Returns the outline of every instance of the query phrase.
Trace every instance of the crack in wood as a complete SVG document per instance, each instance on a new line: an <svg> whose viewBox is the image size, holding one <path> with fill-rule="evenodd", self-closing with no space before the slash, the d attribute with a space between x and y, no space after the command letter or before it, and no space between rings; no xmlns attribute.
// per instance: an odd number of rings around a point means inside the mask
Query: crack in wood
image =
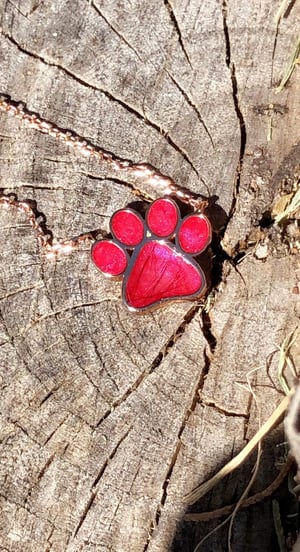
<svg viewBox="0 0 300 552"><path fill-rule="evenodd" d="M90 329L87 319L86 318L86 322L85 326L88 332L88 334L89 338L94 350L94 352L101 365L102 368L106 373L107 374L117 390L119 389L117 383L107 368L106 363L102 356L100 351L98 345L95 340ZM99 394L100 390L97 386L97 390Z"/></svg>
<svg viewBox="0 0 300 552"><path fill-rule="evenodd" d="M248 430L249 426L251 412L253 401L253 396L251 392L250 392L248 397L246 413L244 424L243 433L243 438L245 442L248 442L249 441L249 437L247 437Z"/></svg>
<svg viewBox="0 0 300 552"><path fill-rule="evenodd" d="M66 421L69 417L70 414L68 413L65 417L58 425L48 436L43 443L43 446L46 446L51 439L60 428Z"/></svg>
<svg viewBox="0 0 300 552"><path fill-rule="evenodd" d="M100 427L100 426L116 408L122 405L130 397L133 392L137 390L140 385L148 375L150 372L149 373L149 368L146 368L140 375L136 380L123 394L120 398L113 402L109 409L104 413L96 424L95 423L94 429L96 429Z"/></svg>
<svg viewBox="0 0 300 552"><path fill-rule="evenodd" d="M21 9L10 0L8 0L8 2L16 11L18 13L23 17L27 19L28 19L27 15L24 13L23 13Z"/></svg>
<svg viewBox="0 0 300 552"><path fill-rule="evenodd" d="M164 3L170 16L171 21L176 32L178 39L178 41L186 59L192 70L193 66L186 49L184 43L180 27L171 0L164 0Z"/></svg>
<svg viewBox="0 0 300 552"><path fill-rule="evenodd" d="M9 292L4 295L0 296L0 301L2 301L7 298L12 297L21 293L25 293L25 292L44 288L44 285L41 283L33 286L23 287L25 288L20 288L16 290Z"/></svg>
<svg viewBox="0 0 300 552"><path fill-rule="evenodd" d="M223 0L222 3L223 31L225 40L226 64L230 72L232 89L232 94L234 106L239 125L240 133L240 147L239 158L235 173L235 188L234 188L231 206L229 211L229 215L228 222L234 214L240 187L241 175L247 140L247 134L245 120L240 106L238 94L238 84L236 74L235 65L231 58L231 48L229 27L227 22L228 10L228 5L227 0Z"/></svg>
<svg viewBox="0 0 300 552"><path fill-rule="evenodd" d="M178 89L186 101L194 111L195 112L200 123L204 129L210 141L213 148L215 150L215 146L210 132L202 116L198 107L194 101L189 95L180 85L175 78L170 72L167 68L166 71L172 81ZM200 175L199 176L204 183L205 183Z"/></svg>
<svg viewBox="0 0 300 552"><path fill-rule="evenodd" d="M96 430L111 413L113 411L127 400L130 395L137 390L147 377L157 369L170 352L175 344L183 335L187 327L192 321L203 306L202 304L198 304L191 307L184 317L184 319L175 331L167 340L154 359L150 366L143 370L143 371L136 380L125 392L120 398L116 400L100 419L95 426Z"/></svg>
<svg viewBox="0 0 300 552"><path fill-rule="evenodd" d="M30 330L30 329L40 323L53 317L55 318L59 315L68 312L70 312L77 309L90 307L92 306L99 305L105 303L107 303L108 300L103 299L98 301L80 303L66 307L57 311L54 311L41 316L33 323L25 327L24 330L15 336L13 337L17 338L26 334L24 333Z"/></svg>
<svg viewBox="0 0 300 552"><path fill-rule="evenodd" d="M106 460L100 470L92 485L92 491L88 501L82 513L78 523L73 534L74 538L75 538L79 531L87 516L87 515L93 504L98 492L97 486L106 469L108 465L114 457L122 443L123 443L129 434L133 426L131 425L125 433L118 442L111 453Z"/></svg>
<svg viewBox="0 0 300 552"><path fill-rule="evenodd" d="M222 414L223 414L227 417L233 417L244 418L245 420L249 420L250 413L238 412L239 411L229 410L227 409L218 404L212 399L202 396L201 399L201 403L202 403L207 407L211 407Z"/></svg>
<svg viewBox="0 0 300 552"><path fill-rule="evenodd" d="M8 422L12 423L15 427L19 429L28 439L40 447L41 443L28 433L27 429L20 424L19 419L14 419L8 416L7 418Z"/></svg>
<svg viewBox="0 0 300 552"><path fill-rule="evenodd" d="M116 34L121 41L126 44L127 47L134 52L134 53L143 64L143 60L141 57L139 53L130 43L122 33L112 24L95 3L94 0L90 1L89 3L96 12L105 22L108 26L113 32L115 34Z"/></svg>
<svg viewBox="0 0 300 552"><path fill-rule="evenodd" d="M207 373L205 366L200 374L200 377L190 405L185 412L181 426L178 433L178 440L169 467L166 477L162 485L162 494L160 502L157 507L155 515L150 525L147 542L143 548L143 552L147 552L149 546L154 532L157 528L160 522L162 512L168 496L168 488L177 459L182 446L181 437L185 429L187 423L194 411L199 401L201 391L203 387Z"/></svg>
<svg viewBox="0 0 300 552"><path fill-rule="evenodd" d="M130 331L127 331L126 328L127 321L125 318L125 326L120 316L120 309L116 307L115 311L116 317L118 321L119 325L116 331L115 330L113 322L111 316L110 318L111 322L111 326L113 329L116 340L119 342L121 349L123 346L123 344L119 337L119 330L121 329L127 340L132 346L133 351L137 350L136 349L136 341L131 335ZM136 366L136 360L135 353L131 354L127 348L126 352L132 363L132 364ZM140 355L147 364L148 359L142 350L138 350Z"/></svg>
<svg viewBox="0 0 300 552"><path fill-rule="evenodd" d="M52 538L55 528L55 527L56 526L52 525L49 535L47 537L47 542L49 542L49 545L46 547L45 552L50 552L51 549L53 545L54 544L50 542L51 537Z"/></svg>
<svg viewBox="0 0 300 552"><path fill-rule="evenodd" d="M197 304L192 306L187 312L184 316L183 320L177 328L169 338L161 349L157 356L154 360L152 364L152 371L160 365L163 359L165 359L175 344L183 335L187 327L193 320L198 313L203 307L203 303Z"/></svg>
<svg viewBox="0 0 300 552"><path fill-rule="evenodd" d="M61 333L68 348L77 364L78 368L86 378L88 382L89 382L96 393L97 398L100 394L100 390L98 386L93 380L78 357L77 353L72 349L71 342L72 340L68 338L68 332L65 332L63 328L64 326L57 317L54 318L56 318L59 330ZM101 358L97 353L95 350L97 358L101 363Z"/></svg>
<svg viewBox="0 0 300 552"><path fill-rule="evenodd" d="M39 520L49 523L50 527L54 526L55 530L57 527L51 520L30 509L27 504L26 499L23 503L20 501L15 500L10 497L6 496L3 492L0 491L0 498L2 498L9 504L16 507L18 509L22 509L35 518Z"/></svg>
<svg viewBox="0 0 300 552"><path fill-rule="evenodd" d="M54 387L46 393L42 400L40 401L39 406L40 407L46 402L53 396L54 396L54 392L58 390L59 388L60 387L56 386Z"/></svg>
<svg viewBox="0 0 300 552"><path fill-rule="evenodd" d="M217 340L213 333L211 328L212 326L210 317L208 312L204 309L203 309L201 313L202 323L202 331L205 338L208 344L209 350L212 356L214 354L217 344Z"/></svg>
<svg viewBox="0 0 300 552"><path fill-rule="evenodd" d="M75 173L83 175L92 180L109 181L118 184L127 188L137 197L142 201L146 203L154 201L155 198L139 188L129 182L119 178L115 177L108 176L108 177L94 174L90 172L88 172L77 170Z"/></svg>
<svg viewBox="0 0 300 552"><path fill-rule="evenodd" d="M180 450L182 445L180 438L184 427L182 426L178 435L178 441L173 454L167 474L164 481L162 485L162 494L160 502L157 507L156 512L154 518L151 522L149 528L147 541L143 549L143 552L147 552L149 546L154 532L157 527L158 527L163 509L167 498L167 493L173 470Z"/></svg>
<svg viewBox="0 0 300 552"><path fill-rule="evenodd" d="M48 459L40 471L37 477L39 481L42 479L45 473L48 469L52 463L56 456L56 453L52 453L54 454L50 455Z"/></svg>
<svg viewBox="0 0 300 552"><path fill-rule="evenodd" d="M164 138L169 145L178 153L179 153L199 178L198 171L186 151L179 145L175 141L166 130L162 129L160 124L153 121L146 116L132 105L117 97L107 90L98 87L88 82L66 67L53 60L48 59L45 57L29 50L19 44L10 34L6 33L2 31L2 36L11 42L22 53L37 60L46 65L54 67L61 71L73 79L79 84L84 87L101 93L111 101L119 105L132 115L157 132L160 136Z"/></svg>
<svg viewBox="0 0 300 552"><path fill-rule="evenodd" d="M105 462L104 463L102 467L94 481L92 485L92 489L93 488L97 487L98 484L107 467L109 463L114 457L117 451L120 446L125 440L129 434L132 429L133 425L131 425L125 433L119 440Z"/></svg>
<svg viewBox="0 0 300 552"><path fill-rule="evenodd" d="M59 190L67 192L69 192L75 188L70 188L61 185L55 186L43 185L45 186L38 185L34 183L24 182L19 182L14 182L12 186L10 184L5 186L5 188L2 188L1 191L4 195L7 195L7 191L10 190L19 190L24 188L36 191L36 190L45 191L55 191Z"/></svg>
<svg viewBox="0 0 300 552"><path fill-rule="evenodd" d="M168 488L172 475L181 447L181 437L185 429L186 425L192 414L193 414L200 399L201 391L203 389L204 383L210 367L210 362L204 350L204 356L205 364L200 373L200 375L191 403L184 414L178 434L178 441L175 448L166 477L162 486L163 491L160 502L157 507L154 519L151 522L148 534L147 542L143 548L143 552L147 552L153 534L159 524L162 512L168 496ZM178 329L178 334L170 348L174 345L178 338L182 336L187 326L194 318L201 307L197 306L190 309L188 320L184 321ZM213 344L210 344L202 328L203 335L207 341L213 355L216 342L215 337L213 340ZM161 362L164 357L162 357Z"/></svg>

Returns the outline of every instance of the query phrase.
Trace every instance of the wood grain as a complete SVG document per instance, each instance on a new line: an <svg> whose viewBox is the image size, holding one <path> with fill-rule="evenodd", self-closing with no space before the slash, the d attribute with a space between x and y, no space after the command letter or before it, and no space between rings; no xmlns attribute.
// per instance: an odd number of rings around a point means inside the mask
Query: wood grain
<svg viewBox="0 0 300 552"><path fill-rule="evenodd" d="M0 457L1 505L0 548L12 552L169 552L192 552L201 538L219 522L198 524L182 521L186 510L182 497L211 475L241 449L258 427L257 409L249 392L237 384L246 382L246 374L255 368L254 387L264 421L281 400L277 375L277 346L299 323L299 298L293 291L300 279L299 257L291 252L280 229L262 224L283 184L291 186L299 161L299 72L297 66L285 90L275 93L295 43L300 15L296 2L276 28L274 17L281 2L233 0L208 2L164 0L141 3L137 1L79 0L1 2L0 90L57 125L73 131L121 158L150 163L196 193L216 198L210 213L216 232L213 250L213 274L214 298L208 314L199 306L184 302L138 317L127 312L120 303L120 284L104 280L91 264L87 246L54 260L45 258L25 217L14 209L0 209L0 292L1 444ZM61 239L97 228L106 233L111 213L146 193L155 197L155 192L129 176L113 174L98 162L82 158L62 144L25 127L19 121L0 114L0 183L3 193L34 201L54 236ZM270 499L237 515L232 543L233 551L277 550ZM251 475L254 458L193 509L205 511L231 503L240 496ZM269 435L254 491L267 486L276 477L277 446L284 438L280 429ZM201 550L219 552L226 549L226 528L222 528L203 544ZM254 256L255 241L268 239L268 256L262 261ZM299 362L299 344L295 344L293 358Z"/></svg>

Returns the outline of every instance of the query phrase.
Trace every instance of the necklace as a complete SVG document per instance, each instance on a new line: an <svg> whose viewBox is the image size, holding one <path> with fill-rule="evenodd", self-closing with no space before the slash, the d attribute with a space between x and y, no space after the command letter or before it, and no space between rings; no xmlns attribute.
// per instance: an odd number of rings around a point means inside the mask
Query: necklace
<svg viewBox="0 0 300 552"><path fill-rule="evenodd" d="M207 288L204 272L195 258L205 250L211 241L212 233L211 225L208 219L203 213L208 204L206 200L199 200L191 191L177 185L172 178L163 174L152 166L144 163L135 164L130 161L118 158L112 154L101 149L72 132L61 129L54 124L25 109L24 105L15 103L5 96L0 96L0 110L23 121L30 127L63 142L70 147L75 149L85 156L95 158L115 171L127 172L158 189L162 197L154 201L149 205L144 218L136 211L128 207L119 210L112 215L110 222L111 239L96 240L92 231L54 244L38 220L29 202L18 200L11 196L3 195L0 199L0 205L14 207L26 214L29 222L36 234L39 246L44 249L48 257L70 252L82 242L93 242L91 254L92 261L104 275L113 278L123 278L122 295L123 302L128 309L135 312L148 310L174 300L195 300L203 296ZM187 204L192 212L182 218L177 201Z"/></svg>

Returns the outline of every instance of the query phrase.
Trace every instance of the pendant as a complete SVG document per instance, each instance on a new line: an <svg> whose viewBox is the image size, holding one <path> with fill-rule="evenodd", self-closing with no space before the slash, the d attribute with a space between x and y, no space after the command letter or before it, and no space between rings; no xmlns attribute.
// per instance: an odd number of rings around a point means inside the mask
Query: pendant
<svg viewBox="0 0 300 552"><path fill-rule="evenodd" d="M112 216L110 222L110 231L113 239L103 239L94 243L91 254L94 264L105 276L123 279L122 290L122 296L124 304L130 311L145 311L159 306L166 302L182 300L197 300L205 293L207 286L204 272L194 258L203 252L211 242L212 232L210 223L207 217L201 213L194 212L182 218L178 206L172 199L165 197L154 201L148 208L144 220L138 212L130 208L118 210Z"/></svg>
<svg viewBox="0 0 300 552"><path fill-rule="evenodd" d="M84 155L105 164L112 170L131 175L154 187L162 194L168 196L151 202L144 220L137 211L127 208L119 210L112 215L110 222L110 228L112 239L96 241L92 248L92 259L98 269L106 276L123 279L122 294L124 304L131 311L145 311L175 300L197 300L204 294L207 288L206 278L202 269L194 258L203 252L211 242L212 232L209 220L202 212L208 205L207 200L198 198L186 188L178 186L171 177L163 174L153 166L145 163L137 163L119 158L95 145L71 131L67 131L44 119L37 114L29 111L21 104L14 103L8 96L0 96L0 111L11 115L23 121L31 128L55 138ZM45 251L48 258L52 258L59 254L69 253L80 244L86 241L94 241L94 232L87 232L63 241L53 242L51 234L45 230L45 225L39 222L36 210L26 201L20 201L12 196L0 196L0 205L14 207L26 213L30 224L36 233L39 244ZM174 196L195 211L182 218L176 202L169 197Z"/></svg>

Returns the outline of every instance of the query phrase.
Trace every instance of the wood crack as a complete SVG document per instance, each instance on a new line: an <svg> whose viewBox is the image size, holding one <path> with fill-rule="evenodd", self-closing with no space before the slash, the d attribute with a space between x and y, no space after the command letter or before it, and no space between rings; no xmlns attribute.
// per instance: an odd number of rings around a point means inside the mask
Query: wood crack
<svg viewBox="0 0 300 552"><path fill-rule="evenodd" d="M229 212L228 222L235 212L236 203L239 192L240 186L241 174L243 163L247 139L247 136L245 120L240 106L238 94L238 82L237 82L235 65L231 57L231 48L229 28L227 20L228 10L228 5L227 0L223 0L222 5L223 27L224 36L225 40L226 64L230 72L232 89L232 94L234 106L239 125L240 133L240 147L239 158L235 173L235 184L231 206Z"/></svg>
<svg viewBox="0 0 300 552"><path fill-rule="evenodd" d="M31 324L25 328L23 332L21 332L14 337L16 338L22 336L29 330L33 327L50 318L55 317L55 318L59 315L64 313L67 312L81 308L85 308L93 306L102 304L103 303L107 303L107 300L102 300L98 301L81 303L67 307L64 308L58 311L54 311L52 312L39 317L33 324Z"/></svg>
<svg viewBox="0 0 300 552"><path fill-rule="evenodd" d="M60 429L69 417L69 414L67 414L64 418L54 429L47 437L43 443L43 446L46 446L48 443L59 429Z"/></svg>
<svg viewBox="0 0 300 552"><path fill-rule="evenodd" d="M113 384L116 390L119 391L119 386L116 380L113 376L111 372L110 372L104 359L99 348L98 344L95 340L91 331L89 321L86 315L86 312L84 312L85 319L86 323L86 327L90 341L93 347L96 356L100 363L102 367L102 368L108 376L110 380ZM97 394L100 393L100 390L97 386ZM81 282L79 285L81 290Z"/></svg>
<svg viewBox="0 0 300 552"><path fill-rule="evenodd" d="M50 552L51 548L52 550L53 543L51 542L50 541L53 535L55 528L56 527L52 526L49 534L47 538L47 542L49 543L46 548L45 551L46 552Z"/></svg>
<svg viewBox="0 0 300 552"><path fill-rule="evenodd" d="M131 425L126 432L121 438L118 442L109 456L101 468L99 472L92 485L92 491L88 501L85 507L78 523L75 529L73 536L75 538L79 531L83 523L87 516L87 515L93 504L98 492L97 486L106 469L108 465L114 457L118 450L121 445L130 433L132 427Z"/></svg>
<svg viewBox="0 0 300 552"><path fill-rule="evenodd" d="M134 53L143 64L143 61L139 53L130 43L122 33L113 25L103 13L93 0L89 3L92 7L97 13L105 22L108 26L118 37L128 48L134 52Z"/></svg>
<svg viewBox="0 0 300 552"><path fill-rule="evenodd" d="M125 392L120 398L116 400L100 419L95 426L96 430L113 411L127 400L130 395L135 392L148 376L157 369L170 352L175 344L183 335L186 329L186 328L195 317L203 305L198 304L191 307L178 327L175 331L167 340L150 365L145 369L143 371L136 380Z"/></svg>
<svg viewBox="0 0 300 552"><path fill-rule="evenodd" d="M250 417L253 404L253 397L252 393L249 393L247 404L247 411L244 422L243 440L246 442L250 441L249 440L248 433ZM257 407L256 403L255 406Z"/></svg>
<svg viewBox="0 0 300 552"><path fill-rule="evenodd" d="M49 519L32 510L28 507L27 502L23 503L5 495L3 492L0 492L0 498L2 498L9 504L15 506L18 510L19 508L23 509L29 514L35 518L39 520L41 520L47 523L52 527L53 525L57 530L57 526Z"/></svg>
<svg viewBox="0 0 300 552"><path fill-rule="evenodd" d="M74 171L79 174L83 175L92 180L109 181L118 184L127 188L131 191L133 195L137 197L142 201L149 203L154 201L154 197L143 191L132 184L122 179L115 177L104 177L100 175L99 176L89 172L81 171Z"/></svg>
<svg viewBox="0 0 300 552"><path fill-rule="evenodd" d="M170 16L171 21L176 32L178 39L178 41L186 59L191 68L193 69L193 67L187 51L185 47L180 27L173 7L171 0L164 0L164 3Z"/></svg>
<svg viewBox="0 0 300 552"><path fill-rule="evenodd" d="M215 401L202 396L201 398L201 402L207 407L211 407L227 417L234 417L243 418L248 421L249 419L250 413L239 412L237 411L225 409L225 408L215 402Z"/></svg>
<svg viewBox="0 0 300 552"><path fill-rule="evenodd" d="M40 471L37 477L38 477L38 480L41 480L43 477L45 473L48 469L52 463L56 456L56 453L52 453L54 454L50 455L48 459Z"/></svg>
<svg viewBox="0 0 300 552"><path fill-rule="evenodd" d="M20 419L15 419L15 420L10 417L9 417L6 419L10 422L17 428L31 441L40 447L41 443L31 435L28 432L26 428L22 426L19 420Z"/></svg>
<svg viewBox="0 0 300 552"><path fill-rule="evenodd" d="M159 524L163 509L164 506L167 499L168 493L168 488L171 478L174 467L182 444L180 440L181 435L184 427L182 427L178 435L178 441L176 445L175 450L172 457L169 468L164 481L162 485L162 494L160 502L157 507L156 512L154 518L151 522L148 534L147 541L143 549L143 552L147 552L149 546L154 532L157 528Z"/></svg>
<svg viewBox="0 0 300 552"><path fill-rule="evenodd" d="M0 301L1 301L10 297L17 295L21 293L24 293L28 291L31 291L39 289L43 289L43 287L44 287L42 283L38 284L34 285L36 286L30 286L22 288L20 288L14 291L9 292L4 295L0 296Z"/></svg>
<svg viewBox="0 0 300 552"><path fill-rule="evenodd" d="M40 407L52 397L54 397L54 392L58 390L59 388L60 387L56 386L54 387L46 393L42 400L40 401L39 406Z"/></svg>
<svg viewBox="0 0 300 552"><path fill-rule="evenodd" d="M67 337L68 333L63 330L63 326L60 321L59 318L55 317L57 321L58 327L62 335L69 350L74 358L79 369L86 378L88 382L89 382L96 393L97 397L101 393L99 388L85 368L78 357L77 353L74 351L72 346L71 345L72 340ZM101 358L97 353L97 351L95 351L97 358L103 366Z"/></svg>
<svg viewBox="0 0 300 552"><path fill-rule="evenodd" d="M192 321L200 310L203 308L203 304L195 304L188 310L181 323L169 338L163 346L152 363L150 370L150 373L157 368L170 352L172 348L175 344L183 335L187 327Z"/></svg>
<svg viewBox="0 0 300 552"><path fill-rule="evenodd" d="M208 312L204 309L203 309L201 313L202 321L202 331L205 338L208 344L209 349L211 356L214 354L217 344L217 340L216 338L212 332L211 325L211 320Z"/></svg>
<svg viewBox="0 0 300 552"><path fill-rule="evenodd" d="M92 488L95 488L98 484L107 467L109 463L114 457L117 451L121 444L122 444L129 434L133 426L131 425L125 433L119 440L103 465L92 485Z"/></svg>
<svg viewBox="0 0 300 552"><path fill-rule="evenodd" d="M200 398L200 394L203 387L208 370L206 363L201 371L199 379L193 396L190 405L186 410L178 433L178 439L169 467L168 471L162 486L162 494L160 502L156 510L155 516L150 525L148 540L143 549L143 552L147 552L153 534L159 524L163 509L167 499L168 493L168 488L177 459L182 445L181 438L190 417L194 412Z"/></svg>
<svg viewBox="0 0 300 552"><path fill-rule="evenodd" d="M55 67L73 79L79 84L84 87L101 93L110 100L110 101L119 105L129 113L157 132L160 136L164 138L167 142L186 162L192 169L199 178L199 174L197 170L189 156L180 145L175 142L175 141L166 130L162 129L160 124L153 121L146 116L136 108L134 106L127 103L123 100L107 90L98 87L88 82L69 69L53 60L48 59L43 56L29 50L22 46L9 34L2 31L2 35L18 48L18 50L24 54L37 60L46 65Z"/></svg>
<svg viewBox="0 0 300 552"><path fill-rule="evenodd" d="M130 397L133 392L137 390L140 385L149 374L150 373L149 368L146 368L140 375L132 385L124 392L122 396L112 403L109 409L104 413L96 424L95 423L94 429L96 429L100 427L100 426L116 408L122 405Z"/></svg>
<svg viewBox="0 0 300 552"><path fill-rule="evenodd" d="M168 488L176 461L181 448L181 437L185 429L186 425L192 414L193 414L200 399L201 391L203 388L206 377L208 373L211 361L205 350L203 351L205 363L200 375L191 403L184 414L182 423L178 433L178 441L173 455L171 461L167 475L163 484L163 490L161 499L156 511L155 517L150 526L148 539L142 552L147 552L153 533L159 524L163 508L167 499L168 492ZM213 354L216 346L216 339L211 332L210 319L207 323L208 315L202 308L202 320L203 324L202 331L205 338L208 344L211 354ZM199 310L199 306L190 309L190 315L187 322L179 327L182 331L182 333L179 330L177 339L182 336L182 334L187 324L193 319ZM204 330L205 325L207 329Z"/></svg>
<svg viewBox="0 0 300 552"><path fill-rule="evenodd" d="M17 182L12 185L13 186L7 185L5 187L6 195L8 190L25 189L35 190L48 191L53 191L55 192L59 190L69 192L74 190L73 186L69 188L61 185L55 186L44 185L46 186L37 185L32 183L23 182L17 183Z"/></svg>
<svg viewBox="0 0 300 552"><path fill-rule="evenodd" d="M166 71L172 81L178 89L186 101L194 111L195 112L200 123L204 129L210 141L213 148L215 150L215 146L210 132L200 112L198 107L195 103L194 101L188 94L180 85L167 68Z"/></svg>

